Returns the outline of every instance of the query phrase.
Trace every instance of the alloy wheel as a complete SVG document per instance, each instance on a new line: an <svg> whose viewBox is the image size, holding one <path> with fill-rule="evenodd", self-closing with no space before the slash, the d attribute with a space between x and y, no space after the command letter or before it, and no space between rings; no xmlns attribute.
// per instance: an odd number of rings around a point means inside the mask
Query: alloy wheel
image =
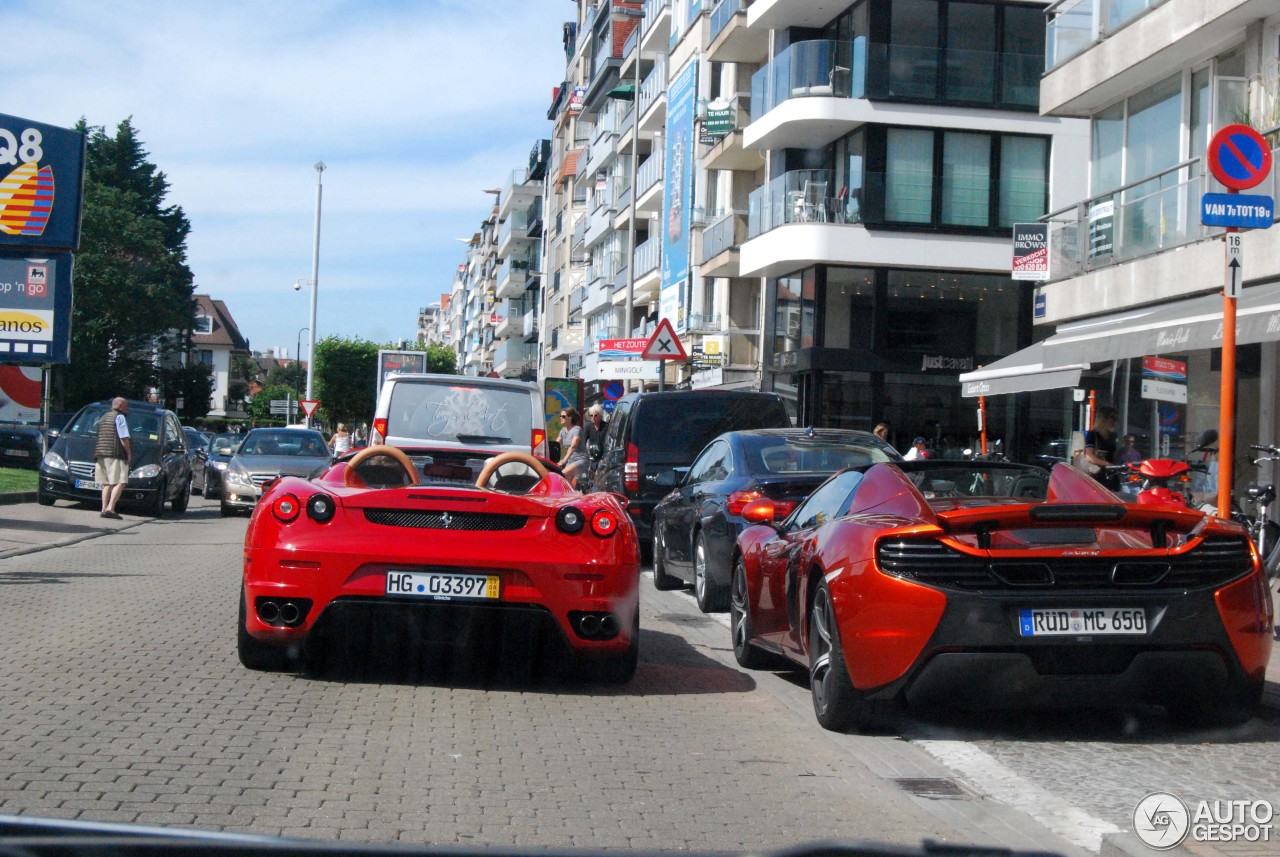
<svg viewBox="0 0 1280 857"><path fill-rule="evenodd" d="M810 644L811 654L810 681L815 701L820 712L825 710L831 702L832 689L831 685L832 673L831 668L832 646L831 625L832 617L830 600L825 588L821 588L816 594L812 610Z"/></svg>

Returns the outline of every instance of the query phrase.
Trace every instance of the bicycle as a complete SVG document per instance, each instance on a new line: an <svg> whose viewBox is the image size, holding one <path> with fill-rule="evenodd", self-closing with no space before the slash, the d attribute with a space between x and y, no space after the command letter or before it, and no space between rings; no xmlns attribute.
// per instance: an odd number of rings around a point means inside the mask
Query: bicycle
<svg viewBox="0 0 1280 857"><path fill-rule="evenodd" d="M1254 542L1263 563L1264 570L1271 585L1275 588L1280 582L1280 524L1270 520L1268 514L1269 508L1276 498L1275 484L1251 484L1246 490L1245 500L1254 507L1252 516L1242 510L1233 511L1233 517L1245 526ZM1272 445L1250 445L1251 449L1268 453L1253 461L1256 467L1266 462L1280 462L1280 447Z"/></svg>

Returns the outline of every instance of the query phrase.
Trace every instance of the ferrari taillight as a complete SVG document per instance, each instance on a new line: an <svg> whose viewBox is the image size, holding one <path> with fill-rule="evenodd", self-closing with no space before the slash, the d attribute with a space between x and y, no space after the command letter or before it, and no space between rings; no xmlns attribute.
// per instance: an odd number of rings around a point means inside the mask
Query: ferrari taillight
<svg viewBox="0 0 1280 857"><path fill-rule="evenodd" d="M640 487L639 474L638 449L633 443L628 443L626 451L626 456L624 466L624 485L626 490L631 491L638 491Z"/></svg>
<svg viewBox="0 0 1280 857"><path fill-rule="evenodd" d="M333 518L336 511L336 503L332 497L322 493L318 493L311 496L306 503L308 517L320 524L326 523Z"/></svg>
<svg viewBox="0 0 1280 857"><path fill-rule="evenodd" d="M546 457L547 452L545 447L546 433L545 429L539 428L533 428L531 435L531 450L533 455L541 457Z"/></svg>
<svg viewBox="0 0 1280 857"><path fill-rule="evenodd" d="M388 422L387 418L375 418L373 422L373 429L369 441L369 446L378 445L384 443L387 435L388 427Z"/></svg>
<svg viewBox="0 0 1280 857"><path fill-rule="evenodd" d="M291 494L284 494L273 501L271 508L275 517L283 523L290 523L297 518L301 509L301 505L297 497Z"/></svg>
<svg viewBox="0 0 1280 857"><path fill-rule="evenodd" d="M734 491L727 497L726 504L726 510L727 514L735 516L740 516L746 505L752 501L760 498L764 495L758 491Z"/></svg>
<svg viewBox="0 0 1280 857"><path fill-rule="evenodd" d="M618 525L618 518L613 512L602 509L596 511L591 518L591 529L598 536L603 538L611 536L616 532Z"/></svg>

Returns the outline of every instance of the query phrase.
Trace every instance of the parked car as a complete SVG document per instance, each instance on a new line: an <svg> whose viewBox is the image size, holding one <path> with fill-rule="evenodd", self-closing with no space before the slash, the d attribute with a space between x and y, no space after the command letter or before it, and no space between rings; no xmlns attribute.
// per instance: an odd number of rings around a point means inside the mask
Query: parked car
<svg viewBox="0 0 1280 857"><path fill-rule="evenodd" d="M631 394L620 398L607 427L600 458L592 475L592 490L613 492L628 498L628 508L646 551L653 545L653 511L659 500L671 489L672 483L658 484L659 474L690 466L701 450L715 437L728 431L792 426L781 396L772 393L737 391L696 390Z"/></svg>
<svg viewBox="0 0 1280 857"><path fill-rule="evenodd" d="M653 558L655 588L665 591L693 583L697 604L704 613L729 610L730 581L737 536L748 526L740 514L750 501L764 497L772 499L780 517L835 472L848 467L903 459L891 445L867 431L787 428L728 432L711 441L680 479L682 468L657 475L658 486L678 485L655 506Z"/></svg>
<svg viewBox="0 0 1280 857"><path fill-rule="evenodd" d="M1058 463L1051 472L1029 465L982 461L919 461L877 464L844 470L827 480L787 516L777 517L772 499L753 500L742 512L754 525L739 535L729 620L735 657L746 668L769 666L776 655L808 669L816 719L827 729L862 728L890 714L898 699L923 708L938 706L983 708L1163 705L1173 718L1201 724L1231 724L1247 719L1260 697L1272 642L1270 593L1242 526L1190 510L1126 504L1073 467Z"/></svg>
<svg viewBox="0 0 1280 857"><path fill-rule="evenodd" d="M193 480L193 493L199 493L203 496L207 488L207 473L210 450L210 443L205 434L191 427L184 426L182 430L187 443Z"/></svg>
<svg viewBox="0 0 1280 857"><path fill-rule="evenodd" d="M219 434L213 436L210 441L209 459L206 463L204 496L206 500L218 499L221 494L222 477L236 449L244 438L244 434Z"/></svg>
<svg viewBox="0 0 1280 857"><path fill-rule="evenodd" d="M133 449L130 475L120 501L157 517L163 514L165 502L171 503L174 512L183 513L188 506L192 489L192 474L186 441L176 414L152 403L130 400L127 418ZM94 454L99 419L111 409L111 400L86 405L58 432L49 432L55 438L41 463L36 497L41 505L52 505L58 498L97 503L101 501L101 485L95 481L96 465Z"/></svg>
<svg viewBox="0 0 1280 857"><path fill-rule="evenodd" d="M607 494L584 495L526 451L505 452L489 458L470 485L457 484L454 464L441 469L434 450L404 450L379 444L343 458L315 478L285 477L268 485L248 527L237 633L240 661L250 669L286 669L298 663L322 665L327 643L335 642L347 650L403 654L416 660L418 648L442 649L471 681L491 670L520 670L541 652L605 682L626 682L636 671L639 641L639 553L636 535L618 498ZM507 482L505 490L490 488L502 468L513 463L537 473L536 483ZM238 458L256 440L251 432Z"/></svg>
<svg viewBox="0 0 1280 857"><path fill-rule="evenodd" d="M220 492L220 512L225 517L240 511L252 511L266 484L282 476L310 477L324 470L333 459L321 432L308 429L266 428L251 430L239 445L222 473Z"/></svg>
<svg viewBox="0 0 1280 857"><path fill-rule="evenodd" d="M40 425L19 423L0 423L0 466L38 470L46 449L44 431Z"/></svg>
<svg viewBox="0 0 1280 857"><path fill-rule="evenodd" d="M403 448L428 447L441 451L460 450L480 450L485 458L507 451L521 451L546 459L547 453L542 397L538 385L509 379L412 373L389 375L383 383L368 443L369 447L385 444Z"/></svg>

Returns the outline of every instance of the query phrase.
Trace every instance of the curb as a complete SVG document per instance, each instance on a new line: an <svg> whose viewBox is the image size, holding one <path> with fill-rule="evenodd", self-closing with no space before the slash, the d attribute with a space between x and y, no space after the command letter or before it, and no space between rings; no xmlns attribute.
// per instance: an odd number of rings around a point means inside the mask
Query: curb
<svg viewBox="0 0 1280 857"><path fill-rule="evenodd" d="M8 505L32 502L36 502L37 494L34 490L24 492L12 492L0 494L0 505Z"/></svg>

